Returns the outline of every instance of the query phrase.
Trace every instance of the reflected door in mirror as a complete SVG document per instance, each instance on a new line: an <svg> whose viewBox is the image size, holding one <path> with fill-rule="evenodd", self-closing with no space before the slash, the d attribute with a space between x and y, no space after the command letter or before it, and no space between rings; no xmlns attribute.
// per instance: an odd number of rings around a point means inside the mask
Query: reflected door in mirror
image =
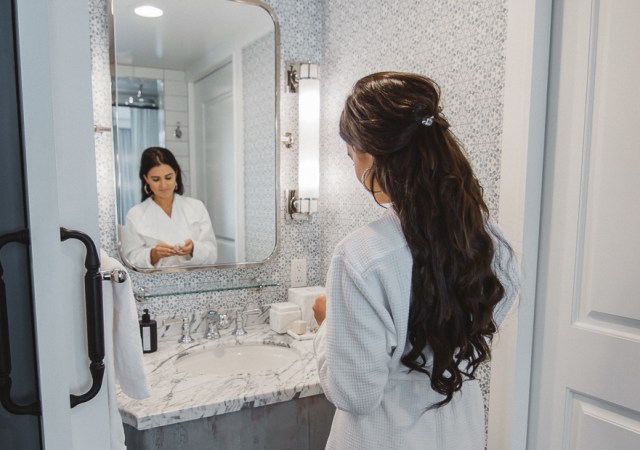
<svg viewBox="0 0 640 450"><path fill-rule="evenodd" d="M244 260L243 232L237 225L244 223L244 218L238 216L245 211L241 188L243 183L238 183L238 179L242 180L242 170L243 166L241 142L234 146L236 131L234 113L239 107L234 107L235 100L233 93L233 74L231 62L194 83L194 105L197 112L194 127L196 136L195 147L196 164L194 186L194 194L204 202L209 211L219 212L210 216L218 243L218 263L231 263Z"/></svg>

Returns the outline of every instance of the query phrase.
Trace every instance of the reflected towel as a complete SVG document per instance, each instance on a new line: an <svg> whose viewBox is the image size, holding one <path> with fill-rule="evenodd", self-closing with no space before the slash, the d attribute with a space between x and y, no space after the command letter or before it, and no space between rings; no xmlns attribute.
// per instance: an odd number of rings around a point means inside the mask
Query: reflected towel
<svg viewBox="0 0 640 450"><path fill-rule="evenodd" d="M105 360L110 422L111 450L126 450L123 424L118 408L116 394L116 382L120 385L122 392L134 399L142 399L150 396L150 387L145 373L138 318L130 279L128 275L126 281L122 283L103 281L103 298L105 345ZM106 271L111 271L115 269L125 270L121 263L107 254L101 248L101 270Z"/></svg>

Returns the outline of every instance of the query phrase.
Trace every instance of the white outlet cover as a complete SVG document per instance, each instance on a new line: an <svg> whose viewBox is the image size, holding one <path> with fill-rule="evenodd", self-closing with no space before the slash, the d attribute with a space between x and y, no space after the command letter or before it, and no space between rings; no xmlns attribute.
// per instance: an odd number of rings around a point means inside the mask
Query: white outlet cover
<svg viewBox="0 0 640 450"><path fill-rule="evenodd" d="M293 259L291 262L291 287L302 287L307 286L307 263L306 259Z"/></svg>

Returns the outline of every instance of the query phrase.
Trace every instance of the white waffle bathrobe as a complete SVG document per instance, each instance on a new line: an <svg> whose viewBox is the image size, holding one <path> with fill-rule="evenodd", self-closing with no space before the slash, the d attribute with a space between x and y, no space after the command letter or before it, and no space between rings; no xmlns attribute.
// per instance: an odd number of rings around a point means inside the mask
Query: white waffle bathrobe
<svg viewBox="0 0 640 450"><path fill-rule="evenodd" d="M327 315L314 340L321 384L326 396L337 408L327 445L327 449L385 449L483 450L485 432L483 402L478 380L466 381L461 389L446 406L423 413L426 407L444 398L431 389L427 375L409 371L400 361L407 348L407 322L409 313L412 258L395 212L389 210L383 217L349 235L336 247L327 277ZM500 324L513 302L515 287L507 282L508 276L501 279L509 292L495 311L495 321ZM509 267L512 279L517 279L515 261ZM507 254L504 248L497 248L498 259Z"/></svg>
<svg viewBox="0 0 640 450"><path fill-rule="evenodd" d="M187 239L191 239L194 245L192 256L173 256L160 259L155 267L214 264L217 259L217 243L209 215L204 205L200 200L175 194L172 209L172 215L168 216L160 206L150 197L141 203L131 208L127 215L126 222L122 232L122 247L126 258L134 266L144 268L152 268L150 257L151 249L161 242L171 245L182 245Z"/></svg>

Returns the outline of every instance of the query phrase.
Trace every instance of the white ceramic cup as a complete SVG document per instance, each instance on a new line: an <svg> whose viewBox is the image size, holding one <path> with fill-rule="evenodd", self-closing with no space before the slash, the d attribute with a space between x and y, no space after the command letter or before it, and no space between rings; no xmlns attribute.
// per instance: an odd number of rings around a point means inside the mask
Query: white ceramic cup
<svg viewBox="0 0 640 450"><path fill-rule="evenodd" d="M307 331L307 321L303 320L295 320L290 324L290 329L295 333L299 335L304 335Z"/></svg>

